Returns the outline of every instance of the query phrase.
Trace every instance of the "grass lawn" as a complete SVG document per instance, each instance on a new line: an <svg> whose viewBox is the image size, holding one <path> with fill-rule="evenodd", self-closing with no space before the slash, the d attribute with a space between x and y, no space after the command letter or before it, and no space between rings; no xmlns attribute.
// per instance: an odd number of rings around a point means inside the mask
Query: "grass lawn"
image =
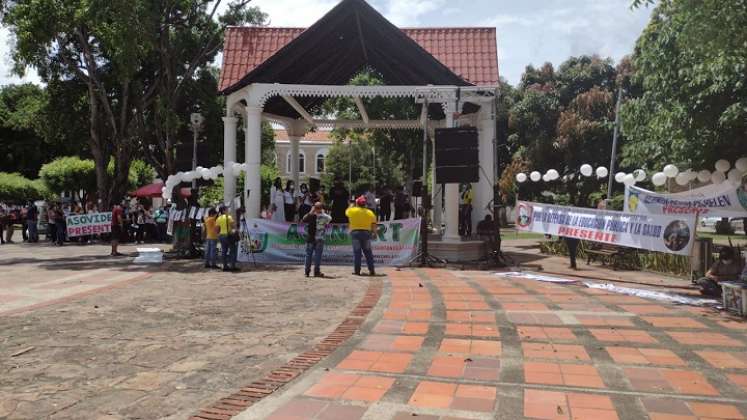
<svg viewBox="0 0 747 420"><path fill-rule="evenodd" d="M733 245L739 245L743 247L747 246L747 237L743 234L726 235L722 235L710 232L698 232L697 235L700 238L709 238L713 239L714 244L727 245L729 244L729 240L730 238Z"/></svg>
<svg viewBox="0 0 747 420"><path fill-rule="evenodd" d="M514 229L508 230L503 229L501 233L503 241L522 239L522 240L527 239L535 239L540 240L544 239L544 236L545 235L531 232L521 232L513 230Z"/></svg>

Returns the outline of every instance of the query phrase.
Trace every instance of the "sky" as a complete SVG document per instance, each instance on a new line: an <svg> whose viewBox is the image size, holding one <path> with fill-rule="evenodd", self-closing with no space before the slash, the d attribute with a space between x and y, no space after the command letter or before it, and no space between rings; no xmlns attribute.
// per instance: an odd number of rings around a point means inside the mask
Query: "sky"
<svg viewBox="0 0 747 420"><path fill-rule="evenodd" d="M497 28L499 69L501 76L514 86L518 83L526 66L530 64L537 66L550 62L557 66L569 57L587 54L597 54L603 57L610 57L615 61L632 52L636 40L649 20L651 8L630 10L630 0L475 0L457 2L446 0L368 0L373 6L398 26L485 26ZM331 9L339 0L255 0L251 2L269 14L271 26L309 26ZM10 75L9 36L7 29L0 28L0 85L28 81L38 83L40 79L32 69L24 79Z"/></svg>

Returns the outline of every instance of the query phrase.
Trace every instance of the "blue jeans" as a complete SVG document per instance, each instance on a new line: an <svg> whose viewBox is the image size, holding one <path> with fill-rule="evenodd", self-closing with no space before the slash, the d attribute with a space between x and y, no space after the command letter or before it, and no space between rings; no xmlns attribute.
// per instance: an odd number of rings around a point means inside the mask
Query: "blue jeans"
<svg viewBox="0 0 747 420"><path fill-rule="evenodd" d="M361 268L361 254L365 254L368 269L371 274L375 274L373 255L371 249L371 234L369 231L359 230L355 230L351 232L352 243L354 254L354 272L359 275Z"/></svg>
<svg viewBox="0 0 747 420"><path fill-rule="evenodd" d="M38 240L37 222L35 221L30 220L27 222L28 234L30 243L31 242L37 242Z"/></svg>
<svg viewBox="0 0 747 420"><path fill-rule="evenodd" d="M205 261L206 265L212 266L216 265L217 255L217 239L206 239L205 257Z"/></svg>
<svg viewBox="0 0 747 420"><path fill-rule="evenodd" d="M320 268L324 244L324 240L316 240L312 243L306 243L305 271L305 273L307 276L310 272L312 261L313 258L314 268L314 275L320 274Z"/></svg>
<svg viewBox="0 0 747 420"><path fill-rule="evenodd" d="M222 256L223 264L223 268L236 268L237 252L238 247L236 242L230 236L222 235L219 238L221 245Z"/></svg>

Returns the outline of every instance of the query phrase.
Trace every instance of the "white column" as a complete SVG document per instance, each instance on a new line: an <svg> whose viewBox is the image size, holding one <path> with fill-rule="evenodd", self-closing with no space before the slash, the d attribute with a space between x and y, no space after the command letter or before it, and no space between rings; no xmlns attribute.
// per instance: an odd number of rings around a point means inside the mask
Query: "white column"
<svg viewBox="0 0 747 420"><path fill-rule="evenodd" d="M432 176L431 176L433 184L430 191L431 195L432 211L432 224L437 234L441 233L442 218L441 193L441 185L436 183L436 169L435 138L435 134L431 135L432 143Z"/></svg>
<svg viewBox="0 0 747 420"><path fill-rule="evenodd" d="M230 168L230 162L236 162L236 142L238 118L231 116L223 117L224 127L224 160L223 164L224 168ZM232 174L224 174L224 204L229 205L235 196L236 190L236 177Z"/></svg>
<svg viewBox="0 0 747 420"><path fill-rule="evenodd" d="M291 168L292 179L297 192L298 191L299 185L299 158L300 152L299 148L301 137L293 136L289 136L291 148ZM308 165L308 162L305 162L305 165Z"/></svg>
<svg viewBox="0 0 747 420"><path fill-rule="evenodd" d="M479 163L481 168L480 175L480 180L475 191L475 196L472 218L473 227L480 221L484 219L485 215L491 213L492 208L493 190L495 182L494 167L495 154L494 141L496 133L496 127L491 104L483 104L479 117L478 127L479 131ZM487 174L489 178L484 175Z"/></svg>
<svg viewBox="0 0 747 420"><path fill-rule="evenodd" d="M246 113L245 142L245 162L247 167L245 175L244 199L246 204L246 216L249 218L259 218L261 209L261 177L260 173L261 157L261 129L262 107L252 106L246 106Z"/></svg>
<svg viewBox="0 0 747 420"><path fill-rule="evenodd" d="M446 224L446 231L444 235L444 239L449 240L460 240L459 231L459 183L451 183L446 185L444 198L445 202ZM446 109L446 127L454 127L454 121L455 103L448 103Z"/></svg>

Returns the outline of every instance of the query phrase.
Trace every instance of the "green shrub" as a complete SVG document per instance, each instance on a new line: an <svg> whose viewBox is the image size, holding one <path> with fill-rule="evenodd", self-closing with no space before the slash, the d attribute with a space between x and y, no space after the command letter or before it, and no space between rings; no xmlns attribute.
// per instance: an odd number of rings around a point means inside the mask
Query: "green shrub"
<svg viewBox="0 0 747 420"><path fill-rule="evenodd" d="M40 182L30 180L16 173L6 173L0 172L0 201L15 203L22 203L26 201L46 198L47 192Z"/></svg>

